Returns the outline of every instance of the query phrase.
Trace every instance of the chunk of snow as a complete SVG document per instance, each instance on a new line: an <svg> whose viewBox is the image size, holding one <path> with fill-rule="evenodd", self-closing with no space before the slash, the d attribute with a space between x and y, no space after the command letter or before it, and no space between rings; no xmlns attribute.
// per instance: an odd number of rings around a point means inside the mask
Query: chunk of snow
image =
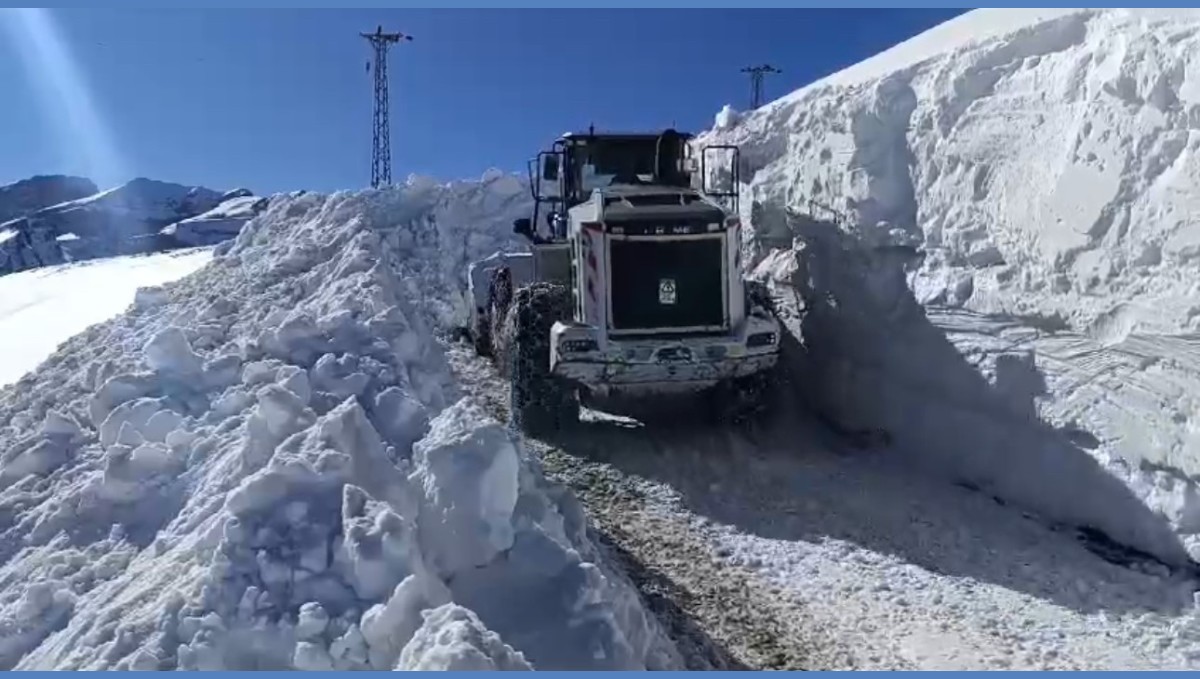
<svg viewBox="0 0 1200 679"><path fill-rule="evenodd" d="M498 423L480 425L485 416L471 402L464 399L439 414L430 424L430 432L414 446L415 477L425 490L428 509L421 516L422 533L427 536L425 548L430 557L442 574L482 566L513 545L512 516L517 499L519 463L516 450L505 431Z"/></svg>
<svg viewBox="0 0 1200 679"><path fill-rule="evenodd" d="M424 623L404 649L395 669L405 671L512 671L533 669L521 654L503 642L498 635L486 629L476 616L468 610L453 604L446 604L426 613Z"/></svg>
<svg viewBox="0 0 1200 679"><path fill-rule="evenodd" d="M736 125L740 118L740 114L731 106L727 104L721 109L715 117L714 125L715 129L722 130L728 129Z"/></svg>
<svg viewBox="0 0 1200 679"><path fill-rule="evenodd" d="M49 410L46 414L42 427L42 435L49 437L60 437L71 439L80 435L82 431L79 425L72 416L66 415L55 410Z"/></svg>
<svg viewBox="0 0 1200 679"><path fill-rule="evenodd" d="M188 340L180 328L169 327L154 335L143 349L147 363L151 369L159 373L184 378L194 378L201 373L203 366L202 360L192 349Z"/></svg>

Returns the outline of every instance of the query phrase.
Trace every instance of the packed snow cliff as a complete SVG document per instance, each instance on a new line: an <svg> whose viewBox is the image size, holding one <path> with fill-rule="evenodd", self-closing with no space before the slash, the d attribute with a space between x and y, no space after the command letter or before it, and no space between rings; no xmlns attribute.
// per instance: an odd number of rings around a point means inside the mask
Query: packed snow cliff
<svg viewBox="0 0 1200 679"><path fill-rule="evenodd" d="M0 188L0 213L13 215L0 224L0 274L74 261L125 254L160 251L189 246L213 244L234 236L246 221L265 208L266 199L255 199L245 188L223 193L200 187L191 187L145 179L136 179L113 189L97 192L90 182L74 178L36 178ZM51 198L65 198L48 204ZM81 197L76 194L91 189Z"/></svg>
<svg viewBox="0 0 1200 679"><path fill-rule="evenodd" d="M415 180L394 189L353 194L280 196L215 253L212 264L177 282L140 291L129 313L73 337L35 372L0 393L0 669L612 669L677 668L680 660L626 579L603 559L572 496L547 482L510 432L486 415L455 385L434 334L461 311L462 264L507 244L511 220L528 209L525 188L517 180L492 172L482 182L445 185Z"/></svg>
<svg viewBox="0 0 1200 679"><path fill-rule="evenodd" d="M814 406L845 427L886 430L911 462L1058 520L1089 527L1175 563L1185 558L1180 541L1200 558L1200 497L1194 480L1200 473L1200 361L1198 288L1200 229L1193 216L1200 201L1200 85L1200 10L987 10L967 13L873 58L746 114L724 109L700 143L736 143L742 147L743 217L755 234L747 247L795 306L808 306L802 333Z"/></svg>

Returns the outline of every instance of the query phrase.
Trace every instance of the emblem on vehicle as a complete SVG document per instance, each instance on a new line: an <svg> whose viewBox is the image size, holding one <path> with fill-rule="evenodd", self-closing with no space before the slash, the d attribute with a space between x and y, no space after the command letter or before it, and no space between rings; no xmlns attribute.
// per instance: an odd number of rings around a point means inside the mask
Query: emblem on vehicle
<svg viewBox="0 0 1200 679"><path fill-rule="evenodd" d="M659 298L660 304L665 304L674 305L676 302L676 283L674 279L669 279L665 278L660 280L659 285Z"/></svg>

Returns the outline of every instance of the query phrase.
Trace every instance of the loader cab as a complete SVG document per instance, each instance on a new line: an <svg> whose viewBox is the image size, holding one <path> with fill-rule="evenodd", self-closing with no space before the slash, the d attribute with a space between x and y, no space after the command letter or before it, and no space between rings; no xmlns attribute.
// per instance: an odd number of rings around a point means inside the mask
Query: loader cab
<svg viewBox="0 0 1200 679"><path fill-rule="evenodd" d="M525 237L535 245L565 241L569 238L568 216L571 209L590 200L594 190L617 187L695 190L716 201L733 214L738 214L738 155L736 147L724 145L706 146L693 156L692 134L669 129L656 133L598 133L594 131L564 134L529 164L529 178L535 204L532 219L516 220L514 232ZM714 175L724 177L720 186L714 185ZM709 172L719 166L724 172Z"/></svg>
<svg viewBox="0 0 1200 679"><path fill-rule="evenodd" d="M564 135L555 142L551 150L540 153L537 160L539 174L534 178L535 196L543 202L558 202L560 211L565 211L587 200L594 190L612 186L650 186L688 188L692 186L692 178L689 142L693 136L672 130L656 134L620 134L572 133Z"/></svg>

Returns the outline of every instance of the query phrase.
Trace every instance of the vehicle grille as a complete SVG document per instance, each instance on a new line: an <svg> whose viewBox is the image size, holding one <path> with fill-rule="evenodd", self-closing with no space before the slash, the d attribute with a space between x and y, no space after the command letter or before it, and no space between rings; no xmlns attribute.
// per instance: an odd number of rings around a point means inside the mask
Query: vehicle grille
<svg viewBox="0 0 1200 679"><path fill-rule="evenodd" d="M611 328L615 330L645 329L650 330L697 327L723 327L725 323L725 308L722 282L723 268L722 238L718 236L694 240L614 239L610 241L611 272L612 276Z"/></svg>

